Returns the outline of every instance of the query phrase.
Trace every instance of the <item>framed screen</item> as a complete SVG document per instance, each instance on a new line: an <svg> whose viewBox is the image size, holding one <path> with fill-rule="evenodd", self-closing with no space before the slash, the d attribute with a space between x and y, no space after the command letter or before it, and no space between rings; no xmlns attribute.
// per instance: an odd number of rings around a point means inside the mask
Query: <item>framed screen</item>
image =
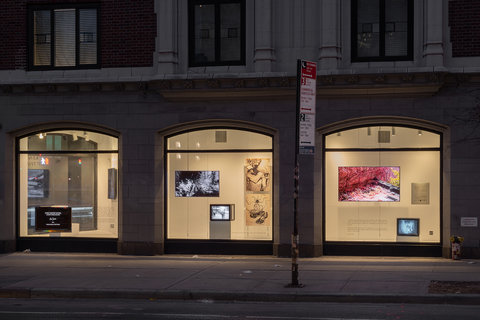
<svg viewBox="0 0 480 320"><path fill-rule="evenodd" d="M234 205L232 204L211 204L210 207L210 220L213 221L233 221L234 219Z"/></svg>
<svg viewBox="0 0 480 320"><path fill-rule="evenodd" d="M219 171L175 171L175 197L219 197Z"/></svg>
<svg viewBox="0 0 480 320"><path fill-rule="evenodd" d="M28 169L28 198L48 198L49 194L49 170L45 169Z"/></svg>
<svg viewBox="0 0 480 320"><path fill-rule="evenodd" d="M419 236L419 219L405 218L398 218L397 221L397 235L400 236Z"/></svg>
<svg viewBox="0 0 480 320"><path fill-rule="evenodd" d="M400 167L396 166L362 166L352 167L338 167L338 201L344 202L400 202Z"/></svg>

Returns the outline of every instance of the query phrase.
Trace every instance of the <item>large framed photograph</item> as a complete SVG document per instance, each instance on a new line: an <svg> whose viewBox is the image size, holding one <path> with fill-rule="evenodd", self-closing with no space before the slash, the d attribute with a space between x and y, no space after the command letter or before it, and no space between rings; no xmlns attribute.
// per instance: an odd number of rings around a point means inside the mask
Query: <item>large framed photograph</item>
<svg viewBox="0 0 480 320"><path fill-rule="evenodd" d="M338 167L338 201L343 202L400 202L400 167L396 166L350 166L348 167Z"/></svg>
<svg viewBox="0 0 480 320"><path fill-rule="evenodd" d="M175 171L175 197L219 197L219 171Z"/></svg>
<svg viewBox="0 0 480 320"><path fill-rule="evenodd" d="M36 198L41 199L49 197L49 170L45 169L28 169L28 198Z"/></svg>
<svg viewBox="0 0 480 320"><path fill-rule="evenodd" d="M234 209L234 205L232 204L211 204L210 207L210 220L213 221L233 221L235 218Z"/></svg>
<svg viewBox="0 0 480 320"><path fill-rule="evenodd" d="M397 235L400 236L419 236L419 219L417 218L398 218L397 221Z"/></svg>

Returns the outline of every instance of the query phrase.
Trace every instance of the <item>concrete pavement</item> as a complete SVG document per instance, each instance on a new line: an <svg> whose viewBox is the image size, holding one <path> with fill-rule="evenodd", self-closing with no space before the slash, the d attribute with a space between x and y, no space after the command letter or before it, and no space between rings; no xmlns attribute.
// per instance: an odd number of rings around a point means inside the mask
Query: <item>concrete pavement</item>
<svg viewBox="0 0 480 320"><path fill-rule="evenodd" d="M143 256L124 256L112 254L39 253L13 253L0 256L0 297L49 298L130 298L155 299L236 300L249 301L306 301L423 303L480 304L480 292L463 294L461 290L441 294L428 292L432 281L451 281L480 282L480 260L451 260L439 258L385 257L335 257L303 258L299 260L299 283L306 285L302 288L285 288L291 280L291 259L267 256L217 256L167 255L147 257Z"/></svg>

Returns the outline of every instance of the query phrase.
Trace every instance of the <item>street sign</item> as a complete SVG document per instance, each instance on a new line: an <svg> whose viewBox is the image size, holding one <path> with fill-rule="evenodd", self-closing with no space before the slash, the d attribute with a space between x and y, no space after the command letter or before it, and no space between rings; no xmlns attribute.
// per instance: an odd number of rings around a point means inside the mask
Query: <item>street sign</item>
<svg viewBox="0 0 480 320"><path fill-rule="evenodd" d="M317 74L316 67L316 63L302 60L301 63L300 73L299 112L299 153L313 155L315 151L315 122L316 100L316 80Z"/></svg>

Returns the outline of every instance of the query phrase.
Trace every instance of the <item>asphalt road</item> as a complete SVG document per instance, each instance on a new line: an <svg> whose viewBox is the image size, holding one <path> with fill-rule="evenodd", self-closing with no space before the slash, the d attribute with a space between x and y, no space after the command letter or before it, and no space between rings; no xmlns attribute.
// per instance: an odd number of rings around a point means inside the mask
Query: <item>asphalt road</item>
<svg viewBox="0 0 480 320"><path fill-rule="evenodd" d="M328 303L242 302L191 301L145 300L80 299L0 299L0 319L119 319L171 319L188 320L197 319L201 320L210 319L246 319L271 320L276 319L283 320L287 319L310 320L406 320L425 320L478 319L480 312L480 306L464 305L404 304L366 304Z"/></svg>

